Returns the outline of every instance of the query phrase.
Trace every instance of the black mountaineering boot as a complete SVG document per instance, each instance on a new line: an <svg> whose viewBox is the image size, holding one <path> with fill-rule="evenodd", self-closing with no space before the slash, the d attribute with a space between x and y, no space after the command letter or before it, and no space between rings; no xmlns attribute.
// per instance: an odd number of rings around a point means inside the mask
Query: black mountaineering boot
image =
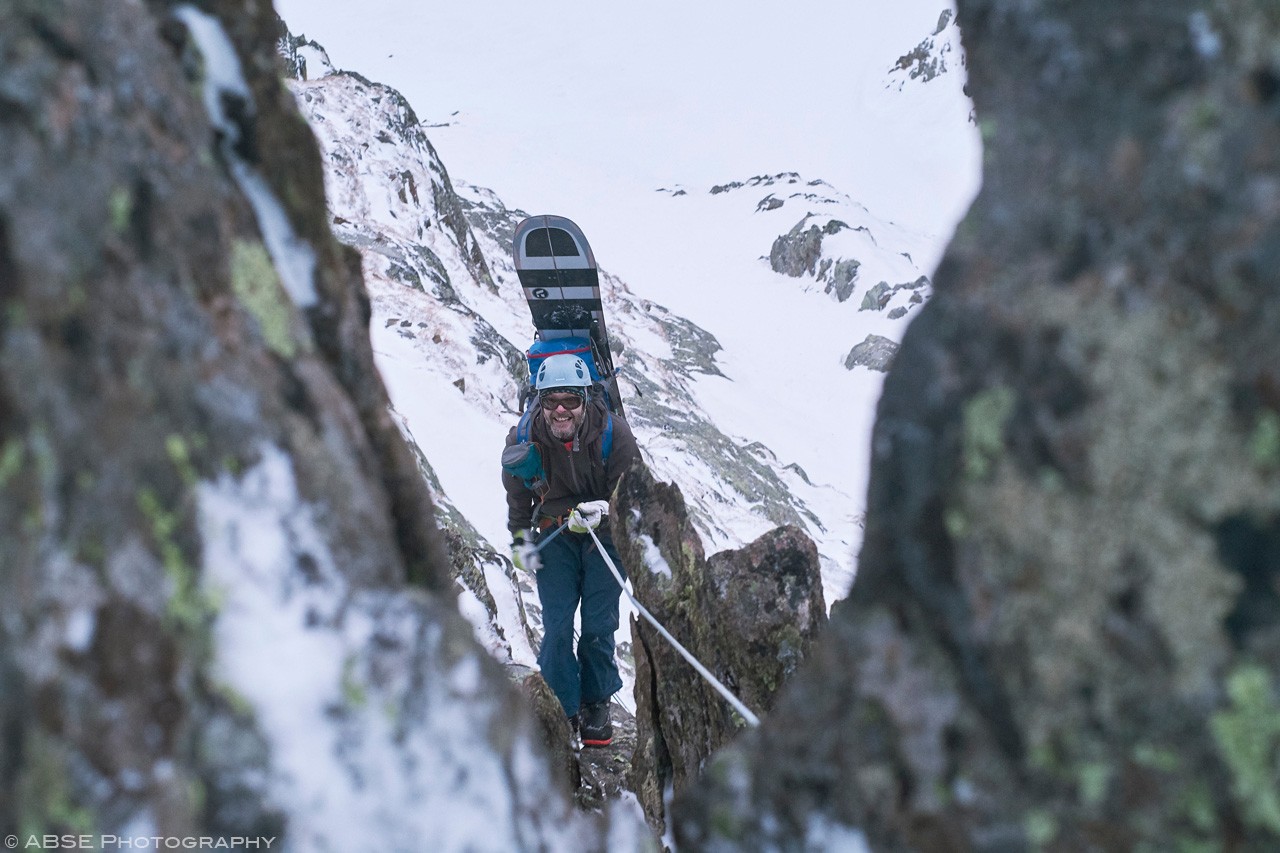
<svg viewBox="0 0 1280 853"><path fill-rule="evenodd" d="M612 741L612 726L610 715L609 701L606 699L599 702L584 704L581 710L580 730L583 745L591 747L601 747L610 745Z"/></svg>

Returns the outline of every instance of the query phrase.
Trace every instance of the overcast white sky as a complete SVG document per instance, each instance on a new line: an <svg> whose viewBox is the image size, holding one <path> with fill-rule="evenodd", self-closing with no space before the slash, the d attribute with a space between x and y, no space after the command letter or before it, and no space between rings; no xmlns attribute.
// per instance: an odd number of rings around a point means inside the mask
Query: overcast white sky
<svg viewBox="0 0 1280 853"><path fill-rule="evenodd" d="M885 91L885 75L896 59L932 32L948 0L795 0L787 4L757 0L604 4L590 0L426 2L407 0L277 0L276 5L292 32L314 38L327 49L334 64L401 90L425 123L454 122L428 131L453 177L494 189L509 205L536 212L596 209L607 199L678 183L696 187L791 169L832 183L882 217L934 233L947 234L977 189L978 144L955 80L911 101Z"/></svg>

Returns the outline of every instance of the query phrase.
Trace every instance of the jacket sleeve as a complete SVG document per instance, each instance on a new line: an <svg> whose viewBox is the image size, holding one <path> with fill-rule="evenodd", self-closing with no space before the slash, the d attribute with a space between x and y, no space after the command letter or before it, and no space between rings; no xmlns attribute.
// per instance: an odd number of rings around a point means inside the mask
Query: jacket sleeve
<svg viewBox="0 0 1280 853"><path fill-rule="evenodd" d="M611 499L620 479L624 473L641 459L641 457L635 437L626 421L620 417L614 416L612 445L606 467L606 498Z"/></svg>
<svg viewBox="0 0 1280 853"><path fill-rule="evenodd" d="M508 506L508 530L513 532L520 529L527 529L531 526L534 506L537 498L534 492L525 486L523 481L502 470L501 475ZM510 446L516 443L517 427L512 427L506 440L505 446Z"/></svg>

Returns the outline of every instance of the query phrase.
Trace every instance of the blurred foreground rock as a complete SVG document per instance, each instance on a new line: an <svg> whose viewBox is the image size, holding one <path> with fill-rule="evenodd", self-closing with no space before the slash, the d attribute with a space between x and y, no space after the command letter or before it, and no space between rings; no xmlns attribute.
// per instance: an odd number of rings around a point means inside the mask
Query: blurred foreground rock
<svg viewBox="0 0 1280 853"><path fill-rule="evenodd" d="M0 833L276 838L286 850L419 849L425 837L442 849L604 849L604 823L583 817L557 787L529 710L459 617L425 482L391 418L368 338L369 311L355 253L336 244L328 231L317 145L279 77L276 18L269 4L224 0L201 4L12 1L0 7L0 437ZM640 823L614 820L610 847L639 844Z"/></svg>
<svg viewBox="0 0 1280 853"><path fill-rule="evenodd" d="M909 329L886 382L876 424L866 537L855 587L760 731L746 734L709 766L705 785L677 800L675 828L681 849L845 849L869 840L875 850L1276 849L1280 844L1280 231L1280 16L1265 2L961 2L959 10L976 113L985 141L985 184L935 276L935 297Z"/></svg>

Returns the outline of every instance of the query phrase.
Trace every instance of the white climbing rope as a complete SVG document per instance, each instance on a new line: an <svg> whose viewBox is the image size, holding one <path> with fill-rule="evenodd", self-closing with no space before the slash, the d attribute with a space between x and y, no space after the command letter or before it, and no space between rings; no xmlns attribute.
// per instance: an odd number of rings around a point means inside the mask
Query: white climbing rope
<svg viewBox="0 0 1280 853"><path fill-rule="evenodd" d="M533 549L534 553L538 553L568 526L569 521L565 521L550 534L541 540Z"/></svg>
<svg viewBox="0 0 1280 853"><path fill-rule="evenodd" d="M619 584L623 592L646 620L691 664L698 673L720 693L751 727L759 727L760 719L751 711L722 683L661 625L658 621L636 598L627 588L624 579L604 548L594 529L587 528L606 564Z"/></svg>

